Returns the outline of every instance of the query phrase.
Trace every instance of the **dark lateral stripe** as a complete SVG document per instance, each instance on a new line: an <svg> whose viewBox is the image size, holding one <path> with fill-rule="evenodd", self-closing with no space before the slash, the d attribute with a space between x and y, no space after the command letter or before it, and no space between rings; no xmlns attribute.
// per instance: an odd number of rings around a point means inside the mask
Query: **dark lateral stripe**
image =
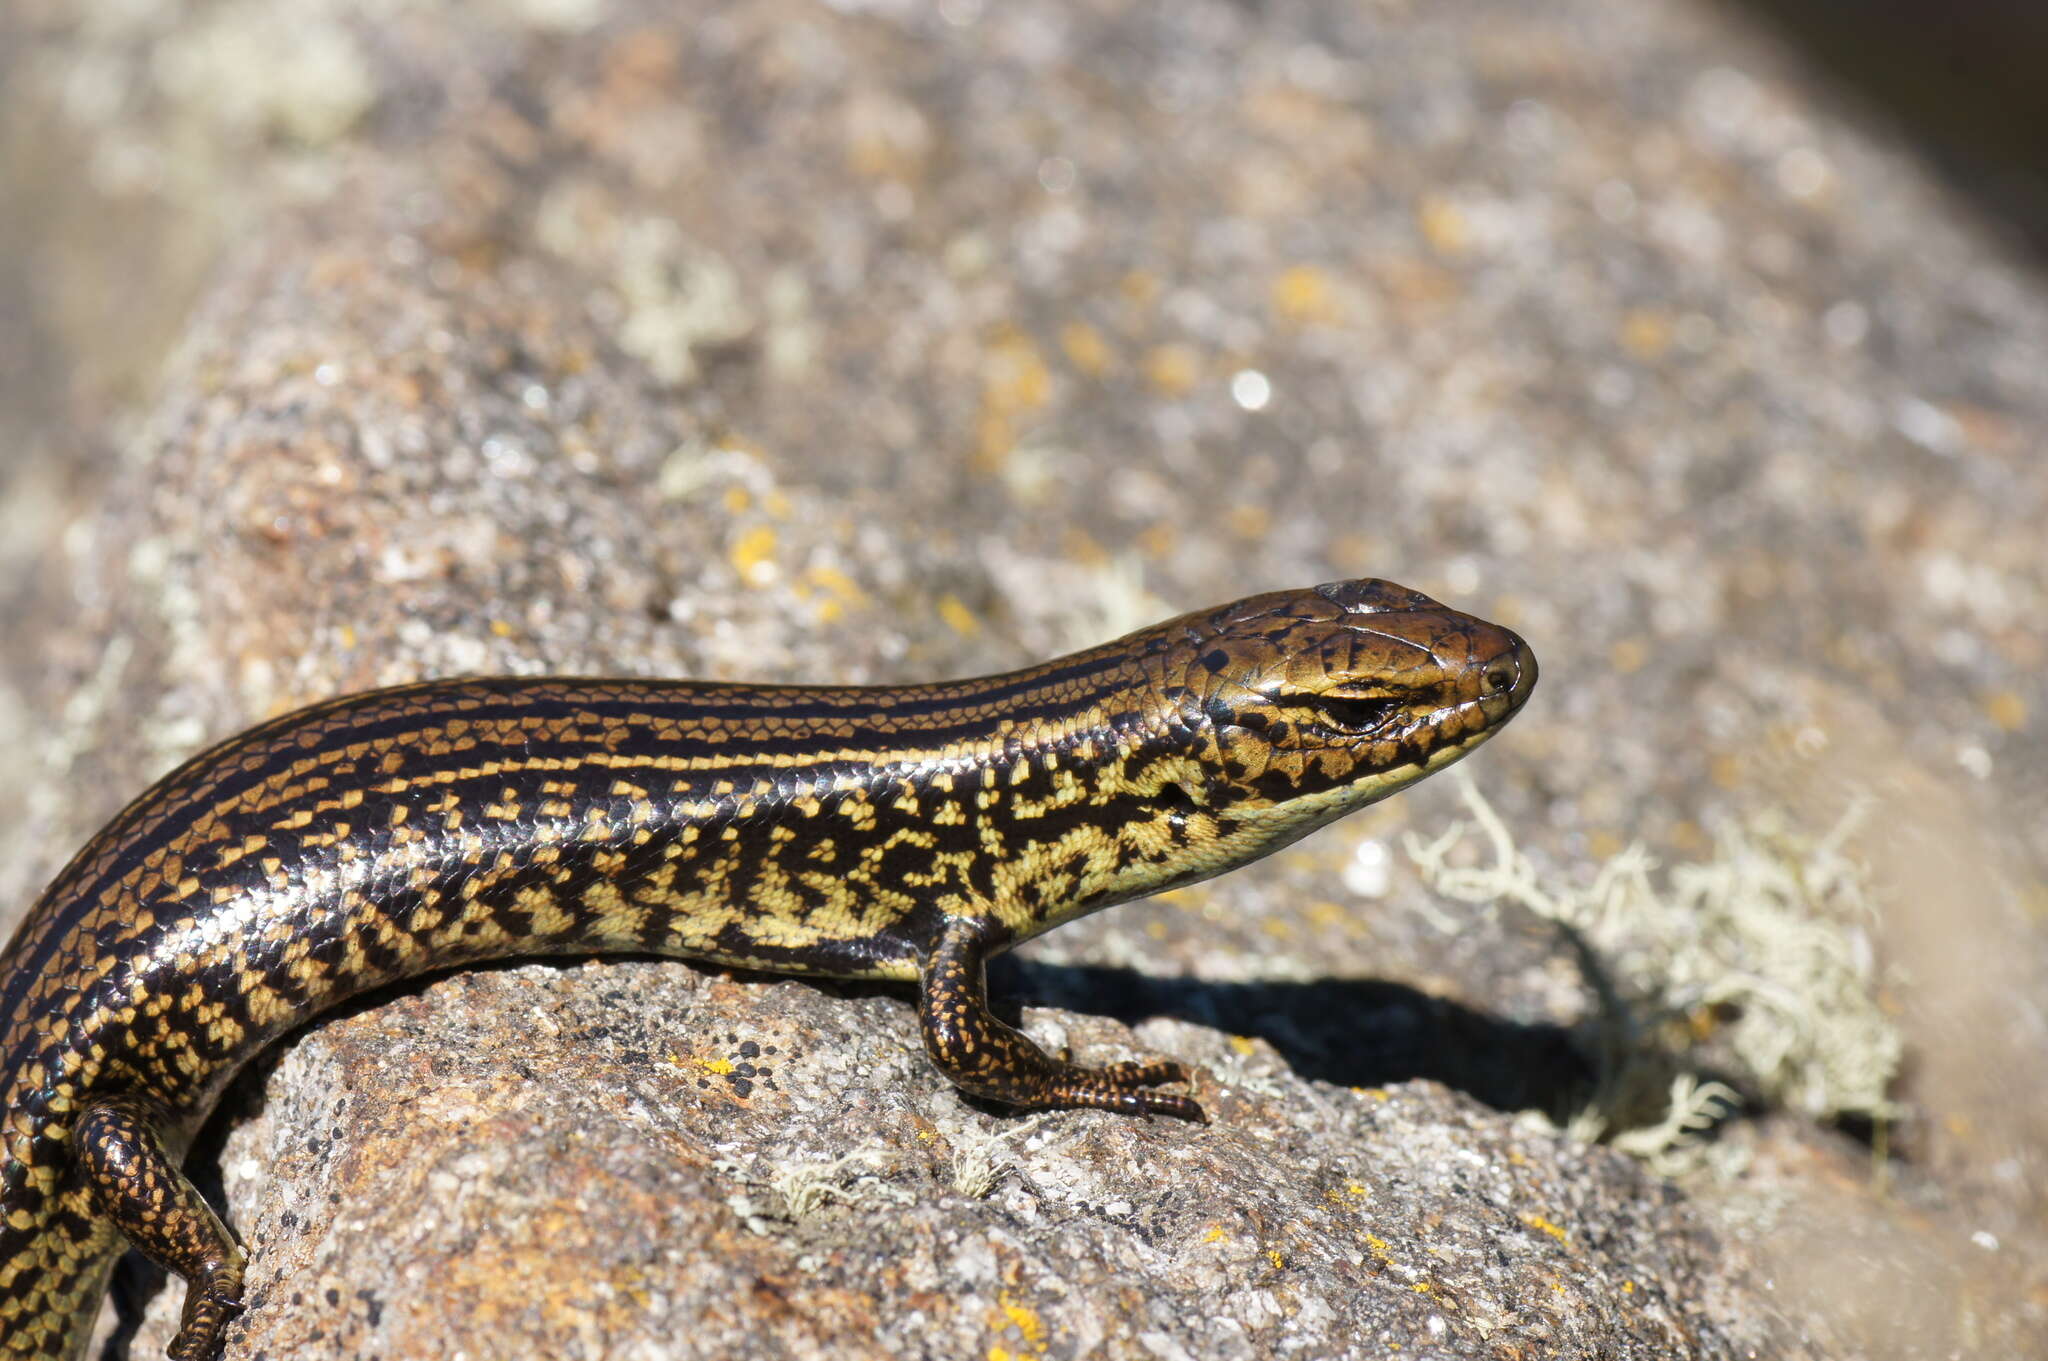
<svg viewBox="0 0 2048 1361"><path fill-rule="evenodd" d="M196 802L216 804L238 797L287 766L349 745L428 730L452 719L486 722L521 717L547 707L623 720L645 713L676 721L842 720L872 716L879 737L938 744L993 726L987 718L944 728L916 725L908 720L966 707L996 704L1051 687L1077 684L1127 667L1131 653L1106 647L1022 671L934 685L854 687L771 686L653 679L504 677L423 682L328 701L280 717L200 753L162 778L114 819L109 834L129 826L144 809L181 797L176 808L164 810L166 823L182 822ZM314 722L404 697L430 705L437 688L451 701L481 694L505 696L505 703L412 713L380 723L338 727L320 747L283 747L255 770L232 782L192 779L203 770ZM1061 699L1004 706L1002 718L1020 721L1045 717L1089 703L1089 698L1070 696ZM606 700L573 694L585 687L634 690L632 696ZM763 707L763 696L806 697L786 707ZM73 861L82 862L102 844L104 836L88 844ZM912 745L902 740L868 742L878 749ZM863 739L847 739L836 746L858 745Z"/></svg>
<svg viewBox="0 0 2048 1361"><path fill-rule="evenodd" d="M235 753L246 754L252 744L239 739L196 755L140 795L76 856L29 912L0 966L11 969L4 998L6 1018L14 1016L24 988L40 979L79 909L98 905L112 883L145 866L148 858L167 840L174 841L196 813L237 799L273 776L301 762L351 745L422 731L455 716L479 721L525 715L533 708L531 703L435 713L410 712L381 722L337 729L323 746L275 745L252 770L238 772L234 779L212 779L202 773ZM344 702L296 712L256 730L274 743L306 721L327 717L349 705ZM87 885L67 882L80 866L98 854L110 841L122 849ZM158 833L145 841L132 840L131 830L147 813L162 812ZM65 908L43 915L39 911L60 888L66 900ZM355 697L364 702L392 697L387 691ZM171 797L180 801L166 811L158 806ZM17 953L18 947L33 942L27 955ZM409 692L432 687L405 687Z"/></svg>
<svg viewBox="0 0 2048 1361"><path fill-rule="evenodd" d="M621 718L645 712L673 719L750 721L766 717L790 720L870 717L890 733L911 718L958 709L1001 705L1003 718L1027 712L1031 694L1092 681L1128 668L1133 655L1120 651L1097 650L1026 670L972 679L913 686L781 686L738 683L590 678L510 678L505 694L528 688L559 692L548 698L568 708ZM615 700L569 699L567 692L584 687L635 688L633 698Z"/></svg>

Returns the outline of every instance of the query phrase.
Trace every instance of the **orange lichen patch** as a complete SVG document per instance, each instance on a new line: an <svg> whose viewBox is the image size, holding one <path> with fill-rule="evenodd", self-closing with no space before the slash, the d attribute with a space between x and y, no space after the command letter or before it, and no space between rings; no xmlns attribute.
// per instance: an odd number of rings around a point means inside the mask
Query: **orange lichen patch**
<svg viewBox="0 0 2048 1361"><path fill-rule="evenodd" d="M2026 725L2029 710L2024 699L2018 694L2010 690L2002 690L1988 695L1984 701L1985 713L2001 729L2008 732L2018 731Z"/></svg>
<svg viewBox="0 0 2048 1361"><path fill-rule="evenodd" d="M1099 566L1110 561L1111 554L1094 538L1078 527L1071 527L1063 534L1061 546L1063 554L1075 564L1090 566Z"/></svg>
<svg viewBox="0 0 2048 1361"><path fill-rule="evenodd" d="M1190 346L1180 343L1170 343L1156 346L1146 352L1143 362L1143 371L1148 382L1157 392L1170 397L1182 396L1192 390L1200 378L1202 367L1200 355Z"/></svg>
<svg viewBox="0 0 2048 1361"><path fill-rule="evenodd" d="M999 1331L1014 1330L1026 1351L1015 1355L1042 1355L1046 1347L1048 1330L1040 1315L1029 1306L1018 1301L1008 1290L1000 1292L997 1305L989 1314L990 1326ZM1014 1355L997 1345L992 1345L988 1353L990 1361Z"/></svg>
<svg viewBox="0 0 2048 1361"><path fill-rule="evenodd" d="M1712 844L1701 825L1689 819L1684 819L1672 823L1666 833L1667 840L1674 850L1695 858L1704 857L1711 849Z"/></svg>
<svg viewBox="0 0 2048 1361"><path fill-rule="evenodd" d="M1171 552L1177 538L1177 528L1169 521L1161 520L1140 531L1133 541L1143 555L1154 560L1163 559Z"/></svg>
<svg viewBox="0 0 2048 1361"><path fill-rule="evenodd" d="M729 554L730 562L743 581L749 584L763 584L774 576L773 558L777 545L777 534L771 527L760 525L746 531L734 543Z"/></svg>
<svg viewBox="0 0 2048 1361"><path fill-rule="evenodd" d="M1417 209L1417 225L1425 239L1439 254L1452 255L1463 253L1469 243L1469 225L1463 213L1449 201L1437 196L1424 196Z"/></svg>
<svg viewBox="0 0 2048 1361"><path fill-rule="evenodd" d="M981 405L977 423L976 464L983 471L993 471L1004 463L1016 442L1017 418L1044 405L1051 398L1052 374L1038 348L1026 333L1006 326L997 332L984 352L981 365Z"/></svg>
<svg viewBox="0 0 2048 1361"><path fill-rule="evenodd" d="M805 572L805 580L820 589L830 592L839 597L850 606L864 605L867 599L864 591L854 580L835 567L820 564L812 566Z"/></svg>
<svg viewBox="0 0 2048 1361"><path fill-rule="evenodd" d="M1266 507L1241 503L1230 508L1225 515L1225 525L1235 536L1250 540L1262 540L1268 536L1272 527L1272 514Z"/></svg>
<svg viewBox="0 0 2048 1361"><path fill-rule="evenodd" d="M720 451L740 453L758 462L767 458L767 448L763 443L743 433L728 429L718 433L714 441L714 447Z"/></svg>
<svg viewBox="0 0 2048 1361"><path fill-rule="evenodd" d="M1319 928L1326 928L1346 924L1351 914L1342 904L1327 900L1317 900L1307 905L1304 914L1310 925Z"/></svg>
<svg viewBox="0 0 2048 1361"><path fill-rule="evenodd" d="M1299 325L1332 323L1340 319L1335 289L1329 276L1322 270L1313 266L1297 265L1284 270L1274 278L1269 291L1270 306L1275 315L1283 321Z"/></svg>
<svg viewBox="0 0 2048 1361"><path fill-rule="evenodd" d="M1631 310L1624 319L1621 336L1623 346L1636 358L1647 361L1661 358L1669 350L1674 330L1670 316L1658 309L1642 308Z"/></svg>
<svg viewBox="0 0 2048 1361"><path fill-rule="evenodd" d="M1384 1265L1393 1266L1393 1258L1388 1244L1376 1235L1368 1233L1366 1237L1367 1246L1374 1257Z"/></svg>
<svg viewBox="0 0 2048 1361"><path fill-rule="evenodd" d="M985 354L982 370L984 400L994 406L1011 410L1034 408L1045 404L1051 393L1051 374L1036 344L1022 331L1006 328L998 333Z"/></svg>
<svg viewBox="0 0 2048 1361"><path fill-rule="evenodd" d="M1354 1180L1348 1180L1340 1187L1332 1188L1325 1192L1325 1199L1335 1204L1349 1208L1355 1207L1369 1198L1370 1192L1365 1186Z"/></svg>
<svg viewBox="0 0 2048 1361"><path fill-rule="evenodd" d="M977 471L988 473L996 471L1003 465L1016 443L1015 423L1008 413L986 408L978 415L976 427L976 442L973 465Z"/></svg>
<svg viewBox="0 0 2048 1361"><path fill-rule="evenodd" d="M940 596L936 603L936 610L942 621L962 637L971 637L980 631L981 623L977 616L955 595L949 592Z"/></svg>
<svg viewBox="0 0 2048 1361"><path fill-rule="evenodd" d="M1114 365L1114 355L1109 345L1098 330L1084 322L1070 322L1062 328L1060 335L1061 346L1069 361L1077 370L1092 378L1103 377Z"/></svg>
<svg viewBox="0 0 2048 1361"><path fill-rule="evenodd" d="M1569 1236L1566 1231L1556 1224L1543 1216L1531 1213L1524 1213L1520 1217L1524 1224L1550 1235L1567 1248L1571 1246Z"/></svg>
<svg viewBox="0 0 2048 1361"><path fill-rule="evenodd" d="M816 565L806 570L802 578L792 584L797 598L814 601L815 616L819 622L830 623L842 617L848 610L865 607L869 602L866 594L858 584L837 568L826 565Z"/></svg>
<svg viewBox="0 0 2048 1361"><path fill-rule="evenodd" d="M1240 1055L1248 1056L1256 1052L1256 1042L1250 1037L1235 1035L1229 1038L1230 1046Z"/></svg>
<svg viewBox="0 0 2048 1361"><path fill-rule="evenodd" d="M1211 1225L1204 1235L1202 1241L1206 1243L1215 1243L1227 1241L1228 1235L1220 1226Z"/></svg>

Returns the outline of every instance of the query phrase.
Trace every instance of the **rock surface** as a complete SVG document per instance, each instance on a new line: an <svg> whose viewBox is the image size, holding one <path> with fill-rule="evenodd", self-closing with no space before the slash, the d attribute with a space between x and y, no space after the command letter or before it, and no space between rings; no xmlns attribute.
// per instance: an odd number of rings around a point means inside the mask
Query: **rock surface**
<svg viewBox="0 0 2048 1361"><path fill-rule="evenodd" d="M11 914L131 789L215 736L331 691L431 674L507 670L866 680L994 670L1246 591L1366 573L1390 576L1516 626L1544 659L1536 705L1472 766L1530 857L1569 881L1637 838L1671 859L1707 856L1712 822L1776 803L1818 831L1857 789L1877 800L1858 842L1886 911L1866 934L1914 1058L1876 1150L1787 1111L1724 1130L1749 1167L1673 1189L1617 1154L1537 1131L1514 1107L1563 1107L1581 1084L1561 1033L1594 1009L1574 954L1536 917L1444 906L1397 853L1400 831L1440 829L1456 796L1431 785L1236 877L1055 932L1006 979L1038 1034L1093 1058L1165 1051L1198 1065L1208 1130L1070 1112L1027 1122L966 1104L924 1067L903 999L642 962L520 967L441 979L320 1025L247 1080L199 1150L257 1264L230 1356L1086 1355L1875 1356L2036 1353L2048 1337L2048 1116L2040 1105L2048 949L2047 614L2048 301L1900 155L1817 100L1797 70L1716 11L1684 4L1208 5L738 4L686 23L662 7L527 0L464 20L403 3L368 14L319 3L117 8L95 23L21 6L0 49L13 173L60 188L0 214L19 326L0 330L0 428L23 453L7 473L1 900ZM175 1288L108 1324L146 1357L167 1339ZM108 415L148 390L146 421Z"/></svg>
<svg viewBox="0 0 2048 1361"><path fill-rule="evenodd" d="M918 1357L1112 1355L1219 1358L1279 1355L1496 1354L1505 1345L1614 1356L1782 1354L1766 1321L1743 1318L1718 1245L1674 1190L1654 1185L1623 1155L1519 1127L1432 1083L1350 1092L1294 1078L1270 1050L1177 1022L1123 1029L1074 1016L1039 1017L1090 1058L1167 1050L1201 1064L1211 1128L1057 1116L1019 1121L972 1108L926 1065L903 1002L788 982L743 982L644 961L464 974L321 1028L295 1046L262 1086L262 1110L234 1129L219 1160L246 1239L260 1252L241 1354L280 1356Z"/></svg>

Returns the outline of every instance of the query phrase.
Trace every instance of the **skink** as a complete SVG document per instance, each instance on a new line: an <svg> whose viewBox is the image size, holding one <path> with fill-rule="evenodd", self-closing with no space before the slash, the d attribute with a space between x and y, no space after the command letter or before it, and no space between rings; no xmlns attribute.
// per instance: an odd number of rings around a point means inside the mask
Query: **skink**
<svg viewBox="0 0 2048 1361"><path fill-rule="evenodd" d="M934 1065L964 1091L1021 1108L1082 1107L1203 1119L1191 1096L1155 1089L1188 1076L1168 1059L1086 1068L1052 1057L987 1011L984 960L1083 913L1225 872L1445 766L1487 739L1522 706L1537 678L1533 654L1517 635L1380 580L1359 580L1255 597L1178 618L1032 669L980 679L903 687L789 687L640 680L497 678L434 681L340 698L268 722L195 757L139 797L77 855L33 906L1 958L0 1356L70 1361L83 1349L113 1262L130 1243L187 1283L174 1361L212 1361L241 1302L243 1253L180 1169L185 1148L235 1072L279 1034L360 991L465 962L566 953L652 953L805 975L918 981L923 1042Z"/></svg>

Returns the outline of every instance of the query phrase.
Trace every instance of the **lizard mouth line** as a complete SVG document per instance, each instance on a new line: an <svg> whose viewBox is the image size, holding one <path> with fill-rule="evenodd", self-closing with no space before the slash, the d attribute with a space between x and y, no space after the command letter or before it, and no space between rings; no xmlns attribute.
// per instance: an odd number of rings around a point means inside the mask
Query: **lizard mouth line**
<svg viewBox="0 0 2048 1361"><path fill-rule="evenodd" d="M1431 773L1477 747L1499 732L1508 713L1490 720L1476 731L1438 745L1421 762L1412 762L1396 768L1396 771L1419 770L1424 773ZM1486 700L1471 700L1452 707L1448 712L1465 713L1477 709L1483 711Z"/></svg>

